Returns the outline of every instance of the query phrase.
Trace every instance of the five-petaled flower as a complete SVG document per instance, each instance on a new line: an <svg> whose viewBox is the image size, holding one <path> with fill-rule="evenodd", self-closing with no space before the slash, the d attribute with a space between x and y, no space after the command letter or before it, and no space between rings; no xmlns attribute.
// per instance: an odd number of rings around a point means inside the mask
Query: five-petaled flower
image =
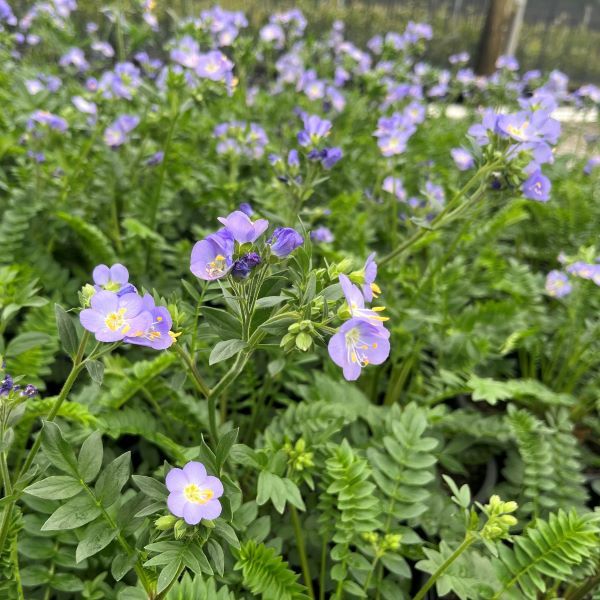
<svg viewBox="0 0 600 600"><path fill-rule="evenodd" d="M202 520L214 520L220 516L222 509L221 504L218 499L223 495L224 490L221 481L216 477L208 475L206 469L201 462L191 461L182 468L172 468L166 476L166 486L170 493L167 500L168 509L176 516L183 518L188 525L196 525Z"/></svg>
<svg viewBox="0 0 600 600"><path fill-rule="evenodd" d="M192 251L190 269L193 274L198 278L210 281L222 278L228 274L233 264L234 239L232 233L224 228L196 243Z"/></svg>
<svg viewBox="0 0 600 600"><path fill-rule="evenodd" d="M96 340L103 342L114 342L122 340L126 337L132 338L142 336L152 325L152 316L149 312L144 310L144 304L141 297L135 293L128 293L121 296L114 292L103 290L91 296L91 308L84 309L80 314L80 320L83 327L95 335Z"/></svg>
<svg viewBox="0 0 600 600"><path fill-rule="evenodd" d="M345 379L351 381L358 379L361 373L362 368L370 364L378 365L383 363L390 354L389 332L380 324L374 324L361 318L352 318L344 323L336 334L331 337L328 346L328 352L334 363L342 368Z"/></svg>

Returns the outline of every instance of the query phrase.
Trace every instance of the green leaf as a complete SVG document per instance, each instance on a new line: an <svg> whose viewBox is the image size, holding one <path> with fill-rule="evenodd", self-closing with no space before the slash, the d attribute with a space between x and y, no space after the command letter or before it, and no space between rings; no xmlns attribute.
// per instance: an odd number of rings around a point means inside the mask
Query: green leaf
<svg viewBox="0 0 600 600"><path fill-rule="evenodd" d="M170 584L177 578L179 570L181 563L180 558L167 564L162 570L159 575L157 583L157 593L161 594L160 593L169 587Z"/></svg>
<svg viewBox="0 0 600 600"><path fill-rule="evenodd" d="M59 337L62 345L65 352L71 356L74 356L77 350L79 342L75 326L71 317L59 304L55 304L55 313Z"/></svg>
<svg viewBox="0 0 600 600"><path fill-rule="evenodd" d="M35 331L31 331L15 336L7 346L5 353L6 357L12 357L20 355L29 350L46 344L51 338L48 334Z"/></svg>
<svg viewBox="0 0 600 600"><path fill-rule="evenodd" d="M133 475L132 478L137 487L148 497L160 501L165 501L168 495L168 490L164 484L151 477L137 475Z"/></svg>
<svg viewBox="0 0 600 600"><path fill-rule="evenodd" d="M75 455L69 443L64 440L61 430L54 422L44 421L41 433L42 439L42 450L51 463L59 469L76 477L79 477L77 462Z"/></svg>
<svg viewBox="0 0 600 600"><path fill-rule="evenodd" d="M101 386L104 376L104 364L97 360L89 360L89 359L85 362L85 366L93 382Z"/></svg>
<svg viewBox="0 0 600 600"><path fill-rule="evenodd" d="M219 441L216 451L216 463L219 472L220 472L227 458L232 447L235 443L240 429L236 428L223 435Z"/></svg>
<svg viewBox="0 0 600 600"><path fill-rule="evenodd" d="M258 299L256 303L256 308L258 309L271 308L290 299L285 296L267 296Z"/></svg>
<svg viewBox="0 0 600 600"><path fill-rule="evenodd" d="M97 476L102 464L103 454L102 436L99 431L95 431L83 442L78 457L78 469L82 479L86 482L90 482Z"/></svg>
<svg viewBox="0 0 600 600"><path fill-rule="evenodd" d="M76 575L69 573L57 573L52 578L49 585L56 590L66 592L78 592L82 591L84 587L83 583Z"/></svg>
<svg viewBox="0 0 600 600"><path fill-rule="evenodd" d="M224 563L224 553L222 547L214 539L209 539L206 547L215 571L222 577L224 573L225 564Z"/></svg>
<svg viewBox="0 0 600 600"><path fill-rule="evenodd" d="M81 492L83 489L78 479L68 476L51 476L26 487L24 492L35 497L51 500L59 500L71 498Z"/></svg>
<svg viewBox="0 0 600 600"><path fill-rule="evenodd" d="M96 554L110 544L112 540L117 536L117 531L109 527L107 523L102 521L89 527L84 536L77 546L76 551L76 562L79 563L87 558Z"/></svg>
<svg viewBox="0 0 600 600"><path fill-rule="evenodd" d="M214 333L221 339L240 338L241 334L241 324L235 317L226 311L220 309L208 307L202 307L201 315L208 323Z"/></svg>
<svg viewBox="0 0 600 600"><path fill-rule="evenodd" d="M47 583L52 576L48 571L47 568L41 565L31 565L20 570L21 581L24 587L31 587L41 585Z"/></svg>
<svg viewBox="0 0 600 600"><path fill-rule="evenodd" d="M130 464L131 452L128 452L116 458L103 470L98 479L95 486L95 490L97 497L102 504L107 507L112 505L117 501L121 490L130 477Z"/></svg>
<svg viewBox="0 0 600 600"><path fill-rule="evenodd" d="M77 496L59 507L46 521L41 528L42 531L54 531L72 529L82 526L92 521L101 514L101 510L87 494L85 495Z"/></svg>
<svg viewBox="0 0 600 600"><path fill-rule="evenodd" d="M214 347L209 357L209 366L223 361L237 354L246 347L247 343L240 339L232 339L218 342Z"/></svg>

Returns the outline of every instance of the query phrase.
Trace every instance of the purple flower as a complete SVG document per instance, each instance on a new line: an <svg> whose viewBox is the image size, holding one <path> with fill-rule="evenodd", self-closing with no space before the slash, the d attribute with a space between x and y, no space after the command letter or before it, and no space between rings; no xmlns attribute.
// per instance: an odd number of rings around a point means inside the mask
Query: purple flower
<svg viewBox="0 0 600 600"><path fill-rule="evenodd" d="M310 233L310 237L314 242L319 243L330 243L334 241L334 236L330 229L324 226L319 226L314 230Z"/></svg>
<svg viewBox="0 0 600 600"><path fill-rule="evenodd" d="M460 171L464 171L470 169L474 166L475 162L473 156L466 150L462 148L453 148L451 151L451 155L457 167Z"/></svg>
<svg viewBox="0 0 600 600"><path fill-rule="evenodd" d="M316 115L305 115L303 118L304 129L298 133L297 137L300 145L305 146L314 146L323 138L329 135L332 126L331 122Z"/></svg>
<svg viewBox="0 0 600 600"><path fill-rule="evenodd" d="M515 57L507 55L501 55L497 60L495 65L497 69L506 69L510 71L517 71L519 68L519 64Z"/></svg>
<svg viewBox="0 0 600 600"><path fill-rule="evenodd" d="M85 58L84 52L79 48L73 47L68 50L59 60L59 65L62 67L66 67L70 65L75 66L81 73L89 69L89 64Z"/></svg>
<svg viewBox="0 0 600 600"><path fill-rule="evenodd" d="M344 274L340 274L339 279L351 316L363 319L380 326L390 318L378 315L385 308L376 306L377 310L365 307L365 297L360 289L352 283L348 276ZM365 283L362 289L368 288L370 292L370 298L373 299L373 292L367 282L362 271L359 276ZM378 286L376 290L380 291ZM368 258L372 258L373 254ZM376 264L375 266L375 274L376 272Z"/></svg>
<svg viewBox="0 0 600 600"><path fill-rule="evenodd" d="M103 289L108 291L117 292L128 283L129 273L126 267L119 263L116 263L109 268L107 265L101 264L94 268L92 276L97 289L99 290Z"/></svg>
<svg viewBox="0 0 600 600"><path fill-rule="evenodd" d="M94 102L88 101L81 96L74 96L71 100L73 104L80 112L94 116L97 114L97 106Z"/></svg>
<svg viewBox="0 0 600 600"><path fill-rule="evenodd" d="M364 279L362 285L362 291L366 301L371 302L374 296L377 297L381 292L379 287L375 282L377 275L377 265L375 261L375 253L372 253L368 256L362 271Z"/></svg>
<svg viewBox="0 0 600 600"><path fill-rule="evenodd" d="M275 23L269 23L261 28L259 35L261 40L268 44L274 43L275 48L279 49L283 48L285 41L285 34L283 28L279 25Z"/></svg>
<svg viewBox="0 0 600 600"><path fill-rule="evenodd" d="M210 281L218 279L228 274L232 266L233 262L232 257L234 249L234 239L231 232L224 228L208 236L195 244L191 254L190 269L193 274L198 278Z"/></svg>
<svg viewBox="0 0 600 600"><path fill-rule="evenodd" d="M540 170L538 169L523 183L522 190L525 197L531 199L542 202L548 201L551 187L550 180L542 174Z"/></svg>
<svg viewBox="0 0 600 600"><path fill-rule="evenodd" d="M567 276L564 272L556 270L552 270L547 275L545 287L547 293L552 297L561 298L567 295L572 291L572 287Z"/></svg>
<svg viewBox="0 0 600 600"><path fill-rule="evenodd" d="M469 62L470 56L468 52L463 52L452 55L449 58L449 62L452 64L465 64Z"/></svg>
<svg viewBox="0 0 600 600"><path fill-rule="evenodd" d="M104 72L98 84L98 88L102 91L104 98L121 98L131 100L136 89L140 86L142 82L140 70L131 62L119 63L115 66L114 71Z"/></svg>
<svg viewBox="0 0 600 600"><path fill-rule="evenodd" d="M62 132L66 132L68 125L65 119L47 111L37 110L30 117L27 124L28 129L33 129L36 123L47 126L51 129Z"/></svg>
<svg viewBox="0 0 600 600"><path fill-rule="evenodd" d="M297 248L303 244L304 240L302 236L294 229L289 227L277 227L267 242L271 248L271 253L279 258L283 258L286 257Z"/></svg>
<svg viewBox="0 0 600 600"><path fill-rule="evenodd" d="M110 291L102 290L93 295L90 302L91 308L83 310L80 314L80 321L83 327L94 334L97 341L112 342L123 340L129 333L129 337L136 337L143 334L152 325L152 317L144 308L142 298L135 293L130 293L120 296Z"/></svg>
<svg viewBox="0 0 600 600"><path fill-rule="evenodd" d="M164 159L164 151L157 151L157 152L153 154L147 159L146 160L145 164L148 166L154 166L158 165L162 163Z"/></svg>
<svg viewBox="0 0 600 600"><path fill-rule="evenodd" d="M584 173L588 175L592 173L593 170L600 166L600 155L593 155L588 161L585 166L583 170Z"/></svg>
<svg viewBox="0 0 600 600"><path fill-rule="evenodd" d="M404 187L401 179L391 176L387 176L383 181L382 186L382 190L391 194L395 195L399 201L406 201L407 195L406 191Z"/></svg>
<svg viewBox="0 0 600 600"><path fill-rule="evenodd" d="M172 323L172 318L167 308L163 306L156 306L153 297L149 294L145 294L142 298L142 310L147 312L151 317L150 323L146 329L142 331L136 331L133 336L126 336L123 341L131 344L147 346L157 350L162 350L170 347L176 338L171 331Z"/></svg>
<svg viewBox="0 0 600 600"><path fill-rule="evenodd" d="M228 83L232 80L233 63L220 51L212 51L205 54L200 54L195 71L199 77L208 79L214 81L222 81Z"/></svg>
<svg viewBox="0 0 600 600"><path fill-rule="evenodd" d="M245 214L249 217L251 217L254 213L254 211L252 207L249 203L241 203L239 206L239 210Z"/></svg>
<svg viewBox="0 0 600 600"><path fill-rule="evenodd" d="M4 0L0 0L0 22L4 22L11 26L17 25L17 19L14 14L10 5Z"/></svg>
<svg viewBox="0 0 600 600"><path fill-rule="evenodd" d="M374 325L360 318L352 318L343 324L337 333L333 335L328 344L328 352L334 363L342 368L345 379L351 381L358 379L361 373L362 368L370 364L382 364L387 358L390 352L389 333L382 325Z"/></svg>
<svg viewBox="0 0 600 600"><path fill-rule="evenodd" d="M264 233L268 226L268 221L265 219L259 219L255 221L251 221L247 215L238 210L231 213L226 217L219 217L218 220L224 225L226 230L230 232L236 242L241 244L253 242Z"/></svg>
<svg viewBox="0 0 600 600"><path fill-rule="evenodd" d="M140 119L135 115L121 115L108 127L106 129L104 133L104 140L107 145L113 148L120 146L127 141L127 136L139 123Z"/></svg>
<svg viewBox="0 0 600 600"><path fill-rule="evenodd" d="M325 148L323 151L324 154L321 159L321 162L324 168L328 170L330 169L342 159L343 155L341 148L337 147L331 148Z"/></svg>
<svg viewBox="0 0 600 600"><path fill-rule="evenodd" d="M445 203L445 193L443 187L428 180L425 185L424 194L427 198L432 204L435 209L440 209Z"/></svg>
<svg viewBox="0 0 600 600"><path fill-rule="evenodd" d="M170 493L167 500L168 507L173 515L183 518L188 525L197 525L202 519L211 520L218 518L222 510L221 504L218 499L223 495L224 489L220 480L216 477L207 475L206 469L202 463L191 460L182 469L176 468L171 469L166 477L166 486Z"/></svg>
<svg viewBox="0 0 600 600"><path fill-rule="evenodd" d="M254 268L262 262L261 258L256 252L250 252L234 262L231 272L234 277L241 279L246 278Z"/></svg>
<svg viewBox="0 0 600 600"><path fill-rule="evenodd" d="M115 52L112 46L108 42L102 41L94 41L91 45L91 49L101 54L107 58L111 58L114 56Z"/></svg>
<svg viewBox="0 0 600 600"><path fill-rule="evenodd" d="M5 395L9 393L13 388L14 384L14 380L10 374L6 374L4 378L0 382L0 395Z"/></svg>
<svg viewBox="0 0 600 600"><path fill-rule="evenodd" d="M200 61L199 43L190 36L184 36L171 51L170 56L172 60L188 68L195 69L198 65Z"/></svg>
<svg viewBox="0 0 600 600"><path fill-rule="evenodd" d="M292 168L297 168L300 166L299 155L297 150L293 149L289 151L287 159L288 166Z"/></svg>
<svg viewBox="0 0 600 600"><path fill-rule="evenodd" d="M583 261L576 261L570 265L566 268L567 272L578 277L585 279L592 280L596 281L600 275L600 265L587 263Z"/></svg>
<svg viewBox="0 0 600 600"><path fill-rule="evenodd" d="M32 398L38 395L38 390L35 386L31 384L28 384L21 390L20 395L24 397Z"/></svg>

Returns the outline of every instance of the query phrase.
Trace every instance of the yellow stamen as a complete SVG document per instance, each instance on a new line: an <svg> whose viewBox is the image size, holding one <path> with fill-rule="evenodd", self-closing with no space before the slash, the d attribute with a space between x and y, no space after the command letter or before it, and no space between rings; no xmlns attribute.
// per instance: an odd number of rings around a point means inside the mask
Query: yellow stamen
<svg viewBox="0 0 600 600"><path fill-rule="evenodd" d="M189 502L201 505L206 504L214 495L213 490L206 488L201 488L195 484L188 484L183 490L184 495Z"/></svg>

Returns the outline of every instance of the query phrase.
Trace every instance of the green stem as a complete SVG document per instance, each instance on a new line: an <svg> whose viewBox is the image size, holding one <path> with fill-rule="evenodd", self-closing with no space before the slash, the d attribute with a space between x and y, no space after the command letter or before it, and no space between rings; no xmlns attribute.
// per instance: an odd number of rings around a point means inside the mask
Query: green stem
<svg viewBox="0 0 600 600"><path fill-rule="evenodd" d="M372 578L373 573L374 573L378 563L380 556L376 554L372 563L371 568L365 581L363 588L364 591L367 592Z"/></svg>
<svg viewBox="0 0 600 600"><path fill-rule="evenodd" d="M18 536L15 536L13 540L11 551L11 561L13 566L12 575L14 579L16 586L17 592L17 596L18 600L24 600L24 595L20 573L19 563L18 558Z"/></svg>
<svg viewBox="0 0 600 600"><path fill-rule="evenodd" d="M89 331L84 331L70 372L59 394L46 419L48 421L53 421L57 415L63 403L67 397L72 387L84 366L84 362L83 358L89 337ZM0 527L0 554L3 552L13 508L17 500L14 499L6 505ZM35 457L41 446L42 437L38 434L34 443L28 454L24 464L20 470L16 478L15 483L30 469Z"/></svg>
<svg viewBox="0 0 600 600"><path fill-rule="evenodd" d="M582 600L587 597L589 593L597 588L600 584L600 573L596 573L596 574L589 578L583 583L572 591L566 593L565 600Z"/></svg>
<svg viewBox="0 0 600 600"><path fill-rule="evenodd" d="M180 344L176 342L173 347L189 370L191 376L199 392L206 398L208 398L210 394L210 390L204 381L191 357L183 348Z"/></svg>
<svg viewBox="0 0 600 600"><path fill-rule="evenodd" d="M401 254L431 232L440 228L447 223L452 220L482 196L486 189L487 178L488 174L496 168L496 164L489 164L481 167L469 181L464 185L444 208L432 221L429 229L421 228L378 262L379 266L384 265ZM481 179L480 187L472 196L461 204L458 203L473 185Z"/></svg>
<svg viewBox="0 0 600 600"><path fill-rule="evenodd" d="M468 531L463 541L457 549L442 563L425 584L414 597L413 600L422 600L428 591L445 572L456 559L475 541L475 537Z"/></svg>
<svg viewBox="0 0 600 600"><path fill-rule="evenodd" d="M299 553L303 576L306 588L307 588L310 598L314 600L315 597L312 585L312 578L310 572L309 564L307 558L303 534L299 519L297 508L290 504L290 513L295 535L297 548Z"/></svg>
<svg viewBox="0 0 600 600"><path fill-rule="evenodd" d="M117 532L116 539L125 552L129 557L133 557L136 553L121 533L119 528L114 520L106 510L101 501L99 500L86 483L81 480L80 482L83 486L86 492L101 512L104 519L113 530ZM139 558L136 558L134 569L149 598L153 598L153 587L143 566Z"/></svg>
<svg viewBox="0 0 600 600"><path fill-rule="evenodd" d="M321 563L319 583L319 600L325 600L325 582L327 569L328 543L324 537L322 544L321 559Z"/></svg>
<svg viewBox="0 0 600 600"><path fill-rule="evenodd" d="M7 463L6 454L3 450L0 454L0 470L4 487L5 496L9 496L12 495L12 486L9 473Z"/></svg>

